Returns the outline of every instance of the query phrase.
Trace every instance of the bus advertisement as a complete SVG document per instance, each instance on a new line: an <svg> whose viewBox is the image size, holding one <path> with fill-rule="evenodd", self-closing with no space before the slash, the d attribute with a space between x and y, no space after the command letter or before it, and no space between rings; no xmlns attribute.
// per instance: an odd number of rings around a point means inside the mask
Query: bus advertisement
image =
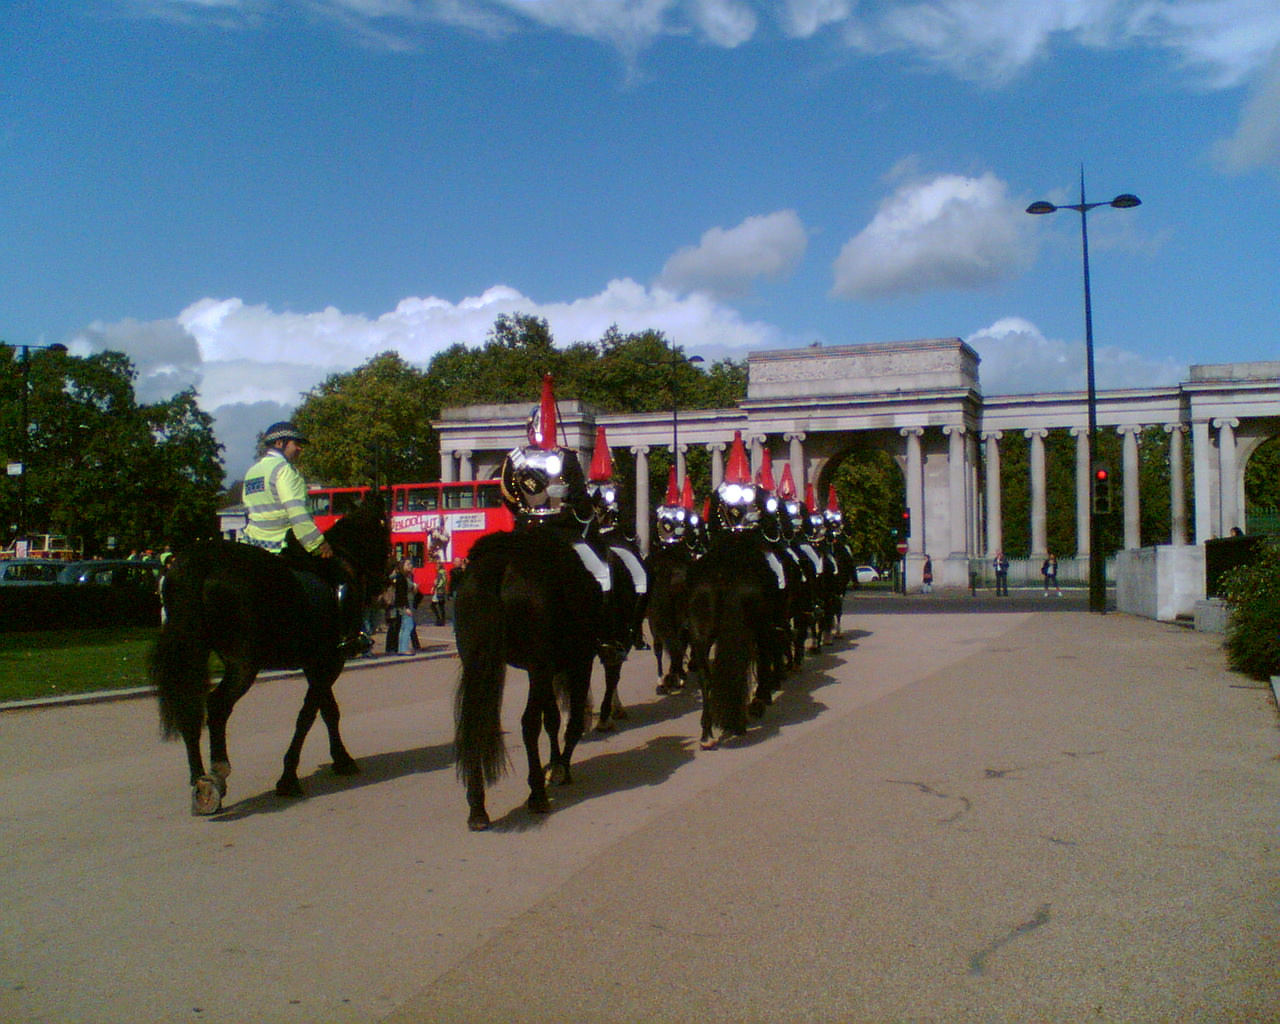
<svg viewBox="0 0 1280 1024"><path fill-rule="evenodd" d="M389 486L393 557L397 560L410 559L414 567L414 581L422 592L431 593L438 565L447 573L467 555L476 540L487 533L512 530L514 524L513 517L501 500L499 480L397 484ZM309 487L308 508L322 532L356 506L370 490L366 487Z"/></svg>

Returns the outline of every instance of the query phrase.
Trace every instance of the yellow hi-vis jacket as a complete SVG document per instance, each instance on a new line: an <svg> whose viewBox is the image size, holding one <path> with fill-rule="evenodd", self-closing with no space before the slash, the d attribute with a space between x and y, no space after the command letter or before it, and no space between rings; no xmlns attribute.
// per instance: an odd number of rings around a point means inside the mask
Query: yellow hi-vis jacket
<svg viewBox="0 0 1280 1024"><path fill-rule="evenodd" d="M242 495L248 518L244 534L248 542L277 554L283 552L290 529L305 550L312 553L323 541L323 536L308 513L306 503L306 483L302 476L278 450L272 449L252 466L245 478Z"/></svg>

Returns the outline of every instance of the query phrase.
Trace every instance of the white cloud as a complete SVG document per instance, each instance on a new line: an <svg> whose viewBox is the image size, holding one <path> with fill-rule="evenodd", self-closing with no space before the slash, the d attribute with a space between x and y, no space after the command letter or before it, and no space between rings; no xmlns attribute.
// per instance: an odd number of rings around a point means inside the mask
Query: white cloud
<svg viewBox="0 0 1280 1024"><path fill-rule="evenodd" d="M981 356L980 377L985 395L1020 394L1043 392L1084 391L1087 386L1086 356L1083 342L1046 339L1037 326L1021 317L1006 317L974 332L964 339ZM1170 386L1186 378L1187 367L1170 359L1153 359L1113 346L1100 346L1095 349L1095 376L1097 388L1107 389Z"/></svg>
<svg viewBox="0 0 1280 1024"><path fill-rule="evenodd" d="M704 233L698 245L682 248L667 261L658 280L664 285L682 292L700 291L719 298L737 297L747 293L752 282L760 278L777 279L788 275L802 258L807 246L807 233L795 210L783 210L771 214L750 217L731 229L715 227Z"/></svg>
<svg viewBox="0 0 1280 1024"><path fill-rule="evenodd" d="M1233 173L1246 171L1258 167L1280 168L1280 46L1276 46L1267 72L1261 78L1242 111L1240 122L1232 137L1222 140L1215 146L1214 155L1220 168Z"/></svg>
<svg viewBox="0 0 1280 1024"><path fill-rule="evenodd" d="M218 439L227 447L226 464L233 479L251 456L254 436L272 420L287 416L305 393L333 373L350 371L378 353L394 350L410 363L425 366L434 355L457 342L480 346L499 315L521 313L546 319L559 344L598 339L614 324L625 333L655 329L704 358L745 357L747 351L781 346L786 340L770 325L744 320L736 311L703 294L683 296L662 287L649 288L628 279L618 279L596 295L564 303L539 303L506 286L496 286L456 303L434 297L403 299L394 310L374 319L329 308L315 313L276 312L264 305L247 305L239 299L201 299L170 320L90 325L72 341L72 352L83 355L109 348L129 355L139 373L137 392L141 401L161 401L187 385L196 387L203 408L216 418Z"/></svg>
<svg viewBox="0 0 1280 1024"><path fill-rule="evenodd" d="M884 298L941 289L973 289L1009 279L1028 267L1033 252L1021 206L1009 198L1005 184L988 172L979 178L943 174L927 180L912 180L900 186L880 207L870 224L844 245L834 265L834 298Z"/></svg>

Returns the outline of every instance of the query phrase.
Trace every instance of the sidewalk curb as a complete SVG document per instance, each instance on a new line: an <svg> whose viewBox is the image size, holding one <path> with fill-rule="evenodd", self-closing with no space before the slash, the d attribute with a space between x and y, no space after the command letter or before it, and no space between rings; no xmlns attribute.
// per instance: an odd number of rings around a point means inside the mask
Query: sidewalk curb
<svg viewBox="0 0 1280 1024"><path fill-rule="evenodd" d="M4 702L0 702L0 712L107 703L153 696L153 689L149 686L113 690L88 692ZM455 657L457 651L451 643L427 641L419 652L406 657L391 655L368 659L353 659L346 664L342 674L384 667L388 665ZM268 680L301 676L301 670L274 670L260 673L255 684Z"/></svg>

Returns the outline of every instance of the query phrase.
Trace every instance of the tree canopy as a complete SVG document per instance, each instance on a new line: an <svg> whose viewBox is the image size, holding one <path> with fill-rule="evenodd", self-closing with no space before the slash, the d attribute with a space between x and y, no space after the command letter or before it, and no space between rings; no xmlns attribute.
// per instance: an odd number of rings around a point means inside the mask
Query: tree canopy
<svg viewBox="0 0 1280 1024"><path fill-rule="evenodd" d="M22 388L27 387L26 525L28 532L62 533L83 538L86 553L142 548L184 544L200 536L217 535L217 498L223 475L211 418L199 409L194 392L188 389L166 401L150 405L137 403L133 388L135 369L124 354L109 351L82 358L60 352L32 351L24 374L19 351L7 345L0 348L0 451L11 464L22 456ZM0 519L8 539L16 533L22 509L20 481L15 475L0 492Z"/></svg>

